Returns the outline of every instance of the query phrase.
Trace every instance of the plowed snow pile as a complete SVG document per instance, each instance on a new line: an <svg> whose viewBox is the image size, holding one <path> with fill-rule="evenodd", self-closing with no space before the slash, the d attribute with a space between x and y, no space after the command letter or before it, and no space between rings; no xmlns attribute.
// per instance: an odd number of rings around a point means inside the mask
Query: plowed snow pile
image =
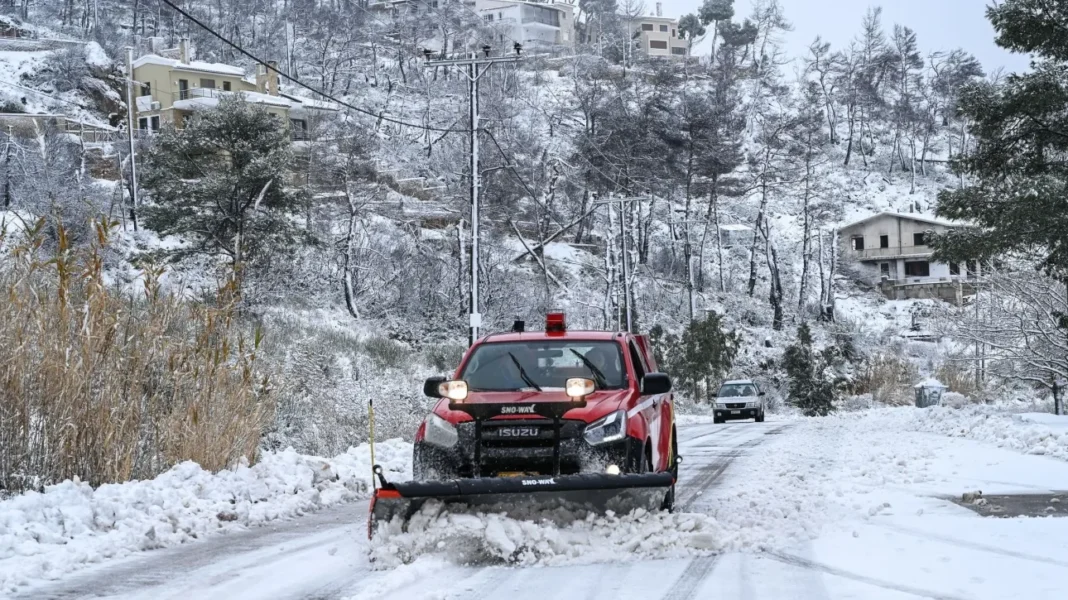
<svg viewBox="0 0 1068 600"><path fill-rule="evenodd" d="M101 486L94 489L84 482L68 481L46 488L44 493L29 492L0 503L0 593L32 579L55 577L85 564L144 550L181 544L229 528L259 525L368 495L371 469L369 449L366 444L331 459L302 455L290 450L265 454L257 464L211 474L192 462L182 463L151 480ZM411 443L391 439L376 446L376 460L397 479L410 479Z"/></svg>
<svg viewBox="0 0 1068 600"><path fill-rule="evenodd" d="M539 520L518 520L495 514L470 514L446 511L441 504L428 504L411 519L407 532L401 533L395 522L379 533L372 547L371 558L378 568L389 568L408 563L423 554L447 554L452 561L467 564L577 564L654 557L679 556L720 551L726 536L715 519L699 514L650 513L641 509L626 515L588 516L573 522L563 515L552 515Z"/></svg>

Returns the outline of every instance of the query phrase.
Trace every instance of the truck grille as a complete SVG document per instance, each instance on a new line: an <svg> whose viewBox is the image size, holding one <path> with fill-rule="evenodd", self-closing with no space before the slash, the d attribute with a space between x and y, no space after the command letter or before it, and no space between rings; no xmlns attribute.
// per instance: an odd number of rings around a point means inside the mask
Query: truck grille
<svg viewBox="0 0 1068 600"><path fill-rule="evenodd" d="M746 404L747 403L741 402L743 403L729 403L727 404L727 408L732 409L738 409L745 408Z"/></svg>

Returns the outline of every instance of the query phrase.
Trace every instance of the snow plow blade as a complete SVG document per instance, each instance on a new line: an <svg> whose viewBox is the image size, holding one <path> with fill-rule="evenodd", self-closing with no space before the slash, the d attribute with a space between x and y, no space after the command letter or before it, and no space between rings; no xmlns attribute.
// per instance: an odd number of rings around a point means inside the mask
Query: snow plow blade
<svg viewBox="0 0 1068 600"><path fill-rule="evenodd" d="M571 511L584 511L602 514L609 511L624 515L639 507L653 512L660 509L674 482L672 472L640 474L581 474L557 476L476 478L441 481L393 483L376 490L371 501L369 535L373 535L376 523L386 523L399 516L405 522L427 502L436 500L448 505L475 507L483 511L519 516L525 511L563 509Z"/></svg>

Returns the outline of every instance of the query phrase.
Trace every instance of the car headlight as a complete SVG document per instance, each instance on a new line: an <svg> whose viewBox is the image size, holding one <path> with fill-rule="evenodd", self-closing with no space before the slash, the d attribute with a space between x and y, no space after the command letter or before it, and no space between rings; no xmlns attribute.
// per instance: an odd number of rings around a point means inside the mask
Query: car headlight
<svg viewBox="0 0 1068 600"><path fill-rule="evenodd" d="M446 420L433 413L426 418L426 427L424 435L424 441L433 445L445 448L450 448L456 445L458 441L458 434L456 428Z"/></svg>
<svg viewBox="0 0 1068 600"><path fill-rule="evenodd" d="M716 408L722 409L726 408L726 403L722 402L716 402L715 405Z"/></svg>
<svg viewBox="0 0 1068 600"><path fill-rule="evenodd" d="M746 408L756 408L759 406L759 402L747 402L746 406L748 407Z"/></svg>
<svg viewBox="0 0 1068 600"><path fill-rule="evenodd" d="M623 439L626 434L626 413L623 409L609 414L586 427L584 433L584 437L587 442L592 445L597 445L617 441Z"/></svg>

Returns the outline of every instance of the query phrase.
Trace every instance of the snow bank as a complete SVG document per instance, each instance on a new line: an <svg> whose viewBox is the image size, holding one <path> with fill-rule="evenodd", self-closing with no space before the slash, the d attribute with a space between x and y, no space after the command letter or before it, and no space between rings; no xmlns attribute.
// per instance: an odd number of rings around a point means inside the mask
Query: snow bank
<svg viewBox="0 0 1068 600"><path fill-rule="evenodd" d="M47 488L43 493L30 492L0 503L0 591L10 590L33 579L57 577L82 565L143 550L182 544L222 530L252 526L292 517L369 494L371 471L370 450L365 443L331 459L297 454L291 450L267 454L255 465L212 473L191 462L182 463L151 480L105 485L94 489L84 482L68 481ZM395 438L376 445L376 460L397 479L410 479L411 444Z"/></svg>
<svg viewBox="0 0 1068 600"><path fill-rule="evenodd" d="M919 431L969 439L1024 453L1049 456L1068 461L1068 417L1034 413L1017 414L1004 412L993 406L969 405L961 408L940 406L921 409L910 407L879 409L867 414L864 418L883 427L906 431Z"/></svg>

